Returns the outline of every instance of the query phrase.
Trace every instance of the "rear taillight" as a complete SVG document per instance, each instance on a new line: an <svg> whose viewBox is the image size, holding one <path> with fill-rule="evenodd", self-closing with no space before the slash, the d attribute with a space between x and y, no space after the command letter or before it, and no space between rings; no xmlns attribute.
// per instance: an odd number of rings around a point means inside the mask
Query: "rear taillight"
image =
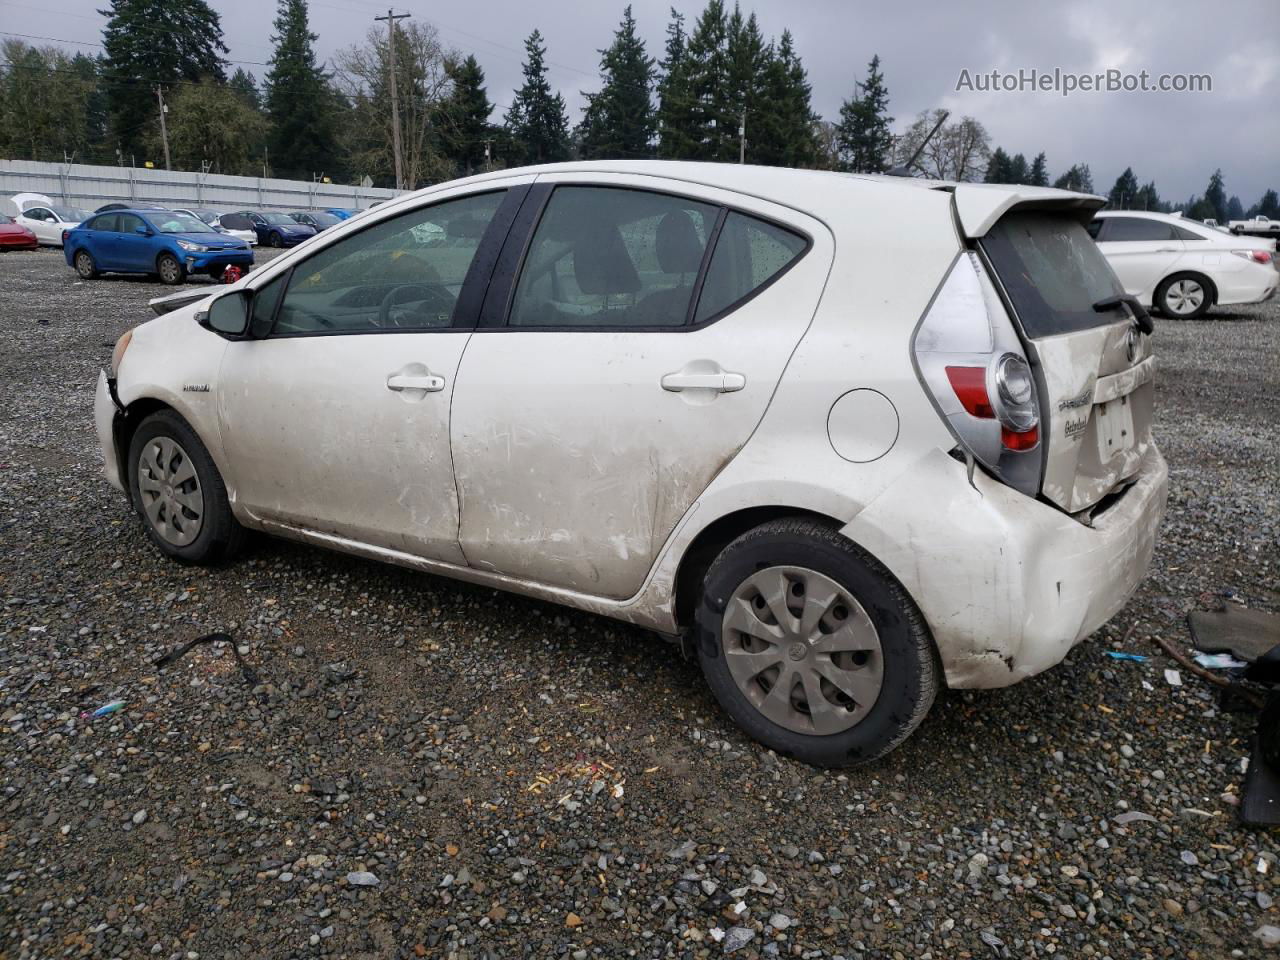
<svg viewBox="0 0 1280 960"><path fill-rule="evenodd" d="M1261 250L1232 250L1233 254L1260 264L1271 264L1273 257L1269 251Z"/></svg>
<svg viewBox="0 0 1280 960"><path fill-rule="evenodd" d="M1041 480L1041 458L1038 450L1041 413L1035 378L1009 316L976 254L970 253L957 260L912 340L919 371L937 406L964 450L999 478L1027 495L1038 494Z"/></svg>

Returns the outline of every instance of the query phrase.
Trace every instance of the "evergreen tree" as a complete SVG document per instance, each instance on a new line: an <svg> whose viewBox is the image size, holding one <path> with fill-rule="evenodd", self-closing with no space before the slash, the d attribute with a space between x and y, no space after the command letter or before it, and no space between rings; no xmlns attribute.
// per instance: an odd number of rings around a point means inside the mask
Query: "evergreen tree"
<svg viewBox="0 0 1280 960"><path fill-rule="evenodd" d="M484 71L473 54L460 61L451 61L446 68L453 85L452 93L444 105L439 124L442 150L455 164L459 175L469 175L484 170L486 141L490 141L490 158L496 155L493 141L497 139L494 128L489 119L493 106L487 95Z"/></svg>
<svg viewBox="0 0 1280 960"><path fill-rule="evenodd" d="M1073 166L1056 180L1053 185L1056 188L1085 193L1093 193L1094 189L1090 170L1088 164L1078 164Z"/></svg>
<svg viewBox="0 0 1280 960"><path fill-rule="evenodd" d="M560 161L569 158L569 132L563 96L557 93L553 95L547 76L545 60L546 49L540 32L536 28L525 42L526 58L523 68L524 81L505 117L506 127L522 151L525 164Z"/></svg>
<svg viewBox="0 0 1280 960"><path fill-rule="evenodd" d="M581 131L581 155L588 159L638 158L651 156L651 143L656 131L656 120L652 102L652 87L654 76L654 60L647 55L643 41L637 34L631 6L628 5L610 47L601 51L602 89L596 94L585 94L587 100Z"/></svg>
<svg viewBox="0 0 1280 960"><path fill-rule="evenodd" d="M1010 162L1010 178L1009 182L1013 184L1026 184L1029 178L1029 168L1025 157L1021 152L1014 156Z"/></svg>
<svg viewBox="0 0 1280 960"><path fill-rule="evenodd" d="M1147 211L1164 212L1166 206L1160 198L1153 180L1139 188L1130 209Z"/></svg>
<svg viewBox="0 0 1280 960"><path fill-rule="evenodd" d="M793 47L793 40L789 31L784 31L776 49L772 44L766 51L761 95L748 123L748 158L752 163L793 167L813 167L820 163L820 149L818 139L818 118L811 106L811 89L806 72Z"/></svg>
<svg viewBox="0 0 1280 960"><path fill-rule="evenodd" d="M1280 219L1280 197L1274 189L1268 189L1258 203L1250 207L1246 214L1248 218L1263 216L1269 219Z"/></svg>
<svg viewBox="0 0 1280 960"><path fill-rule="evenodd" d="M1243 205L1238 196L1232 195L1228 202L1226 212L1227 222L1234 220L1241 220L1245 218L1245 213Z"/></svg>
<svg viewBox="0 0 1280 960"><path fill-rule="evenodd" d="M983 182L990 183L1006 184L1012 182L1012 160L1002 147L997 147L990 155L986 172Z"/></svg>
<svg viewBox="0 0 1280 960"><path fill-rule="evenodd" d="M269 71L264 80L266 113L270 126L268 142L271 164L278 175L307 180L323 172L335 173L338 161L335 152L334 96L327 74L316 61L313 45L318 36L310 31L306 0L279 0L273 40L275 46Z"/></svg>
<svg viewBox="0 0 1280 960"><path fill-rule="evenodd" d="M869 65L867 80L861 85L860 94L844 102L840 110L841 119L836 133L841 152L843 169L858 172L880 173L887 169L892 143L890 128L894 118L887 116L888 96L880 69L880 58L875 55Z"/></svg>
<svg viewBox="0 0 1280 960"><path fill-rule="evenodd" d="M1215 219L1221 224L1227 223L1227 201L1222 173L1221 169L1217 169L1212 175L1202 200L1212 208L1213 213L1209 215Z"/></svg>
<svg viewBox="0 0 1280 960"><path fill-rule="evenodd" d="M726 136L721 141L723 153L714 159L738 161L742 156L751 157L751 150L746 145L750 140L750 132L758 119L767 124L768 105L764 103L764 83L768 60L763 39L754 12L744 20L737 3L727 21L725 52L727 69L722 106Z"/></svg>
<svg viewBox="0 0 1280 960"><path fill-rule="evenodd" d="M159 121L155 86L167 87L181 81L194 82L204 77L224 80L221 55L226 52L219 15L203 0L109 0L109 7L101 13L108 17L103 40L110 132L125 157L142 153L148 129Z"/></svg>
<svg viewBox="0 0 1280 960"><path fill-rule="evenodd" d="M660 65L662 74L657 86L658 96L657 120L658 156L667 159L684 159L693 156L693 100L690 82L691 67L687 50L688 38L684 29L684 16L672 8L665 50L665 56Z"/></svg>
<svg viewBox="0 0 1280 960"><path fill-rule="evenodd" d="M1033 160L1027 180L1027 185L1038 186L1048 186L1049 180L1047 169L1047 164L1046 155L1042 150Z"/></svg>
<svg viewBox="0 0 1280 960"><path fill-rule="evenodd" d="M690 35L687 46L689 113L684 158L699 160L737 159L737 122L733 115L733 99L728 88L727 18L722 0L709 0Z"/></svg>
<svg viewBox="0 0 1280 960"><path fill-rule="evenodd" d="M261 97L256 79L252 73L241 67L236 69L236 71L228 83L229 88L234 92L245 105L256 111L260 111L262 107Z"/></svg>
<svg viewBox="0 0 1280 960"><path fill-rule="evenodd" d="M1108 194L1108 206L1112 209L1124 210L1136 208L1137 195L1139 191L1138 181L1131 167L1127 167L1118 178Z"/></svg>

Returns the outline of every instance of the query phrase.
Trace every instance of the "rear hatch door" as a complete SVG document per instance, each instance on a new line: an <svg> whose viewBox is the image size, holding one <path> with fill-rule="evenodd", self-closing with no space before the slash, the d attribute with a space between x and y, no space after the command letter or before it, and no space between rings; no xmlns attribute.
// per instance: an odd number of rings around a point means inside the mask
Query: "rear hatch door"
<svg viewBox="0 0 1280 960"><path fill-rule="evenodd" d="M1016 320L1037 380L1041 402L1044 467L1041 495L1070 514L1093 509L1109 494L1124 488L1137 472L1151 442L1154 359L1151 353L1151 337L1139 333L1128 306L1121 304L1098 310L1095 306L1125 292L1084 226L1102 199L1066 193L1061 203L1051 196L1040 196L988 212L978 244Z"/></svg>

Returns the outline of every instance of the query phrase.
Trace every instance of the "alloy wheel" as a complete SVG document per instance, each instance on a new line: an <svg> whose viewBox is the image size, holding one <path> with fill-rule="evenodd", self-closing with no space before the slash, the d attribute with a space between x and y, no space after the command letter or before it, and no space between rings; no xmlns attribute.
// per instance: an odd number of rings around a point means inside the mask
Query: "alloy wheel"
<svg viewBox="0 0 1280 960"><path fill-rule="evenodd" d="M179 279L180 273L180 268L177 262L170 257L163 257L159 263L159 271L162 278L166 283L174 283Z"/></svg>
<svg viewBox="0 0 1280 960"><path fill-rule="evenodd" d="M142 449L137 466L137 484L143 511L150 525L161 538L176 546L185 546L194 541L202 529L204 512L204 500L195 466L187 452L179 443L167 436L156 436Z"/></svg>
<svg viewBox="0 0 1280 960"><path fill-rule="evenodd" d="M1195 312L1204 303L1205 293L1203 286L1195 280L1185 278L1177 281L1170 285L1165 295L1165 302L1171 313L1181 316Z"/></svg>
<svg viewBox="0 0 1280 960"><path fill-rule="evenodd" d="M741 692L769 720L791 731L812 735L829 735L849 729L864 718L877 701L883 684L883 655L878 632L861 605L833 579L804 567L778 566L761 569L742 582L729 599L722 621L722 647L729 672Z"/></svg>

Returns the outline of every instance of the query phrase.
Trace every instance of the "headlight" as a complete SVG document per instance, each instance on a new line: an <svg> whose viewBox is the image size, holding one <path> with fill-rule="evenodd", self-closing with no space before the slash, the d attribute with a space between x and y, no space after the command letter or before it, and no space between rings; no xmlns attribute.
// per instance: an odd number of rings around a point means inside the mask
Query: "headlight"
<svg viewBox="0 0 1280 960"><path fill-rule="evenodd" d="M209 248L204 245L180 239L177 242L182 249L191 252L207 252Z"/></svg>
<svg viewBox="0 0 1280 960"><path fill-rule="evenodd" d="M119 367L125 353L131 341L133 330L129 329L117 341L113 350L110 368L111 375L114 380L118 375Z"/></svg>

